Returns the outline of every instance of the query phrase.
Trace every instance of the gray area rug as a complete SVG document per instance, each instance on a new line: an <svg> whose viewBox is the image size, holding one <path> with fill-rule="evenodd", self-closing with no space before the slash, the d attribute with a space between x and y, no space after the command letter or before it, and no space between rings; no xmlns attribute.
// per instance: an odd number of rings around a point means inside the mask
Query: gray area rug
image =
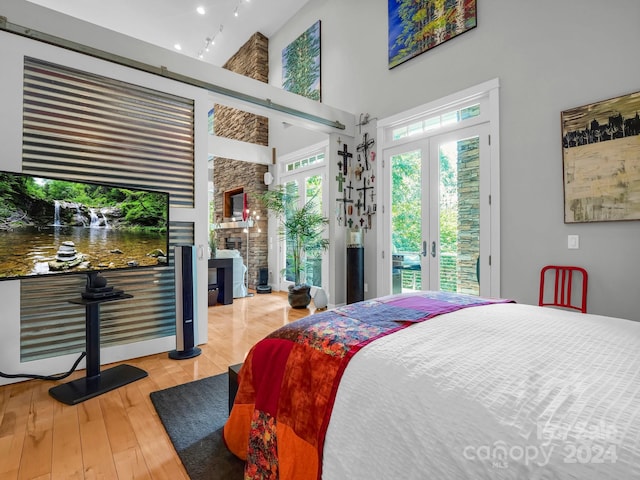
<svg viewBox="0 0 640 480"><path fill-rule="evenodd" d="M222 439L222 429L228 417L228 375L227 373L150 393L151 400L191 480L242 480L244 463L228 451Z"/></svg>

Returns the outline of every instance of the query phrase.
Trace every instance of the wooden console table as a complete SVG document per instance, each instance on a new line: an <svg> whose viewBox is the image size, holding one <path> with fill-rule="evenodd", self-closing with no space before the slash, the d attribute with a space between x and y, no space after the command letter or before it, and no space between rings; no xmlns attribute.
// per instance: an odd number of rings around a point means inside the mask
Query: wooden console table
<svg viewBox="0 0 640 480"><path fill-rule="evenodd" d="M233 258L214 258L208 260L208 268L215 268L217 277L216 284L210 284L210 287L218 286L218 303L223 304L229 304L233 303Z"/></svg>

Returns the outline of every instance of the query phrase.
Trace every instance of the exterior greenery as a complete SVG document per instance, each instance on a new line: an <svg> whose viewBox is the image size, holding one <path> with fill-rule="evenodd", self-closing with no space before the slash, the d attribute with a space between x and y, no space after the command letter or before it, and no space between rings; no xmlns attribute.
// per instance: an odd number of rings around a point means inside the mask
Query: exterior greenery
<svg viewBox="0 0 640 480"><path fill-rule="evenodd" d="M421 160L419 151L404 153L394 158L392 172L392 227L393 235L392 239L394 252L420 252L422 240L422 224L419 212L422 210ZM448 156L441 153L440 160L440 189L444 197L441 202L439 215L440 229L440 252L457 253L457 229L458 216L455 199L457 186L456 167L452 165Z"/></svg>
<svg viewBox="0 0 640 480"><path fill-rule="evenodd" d="M394 253L417 254L422 251L422 223L420 213L422 209L422 192L421 159L419 150L395 156L393 160L392 175L392 244ZM445 152L441 150L439 161L440 194L439 225L441 270L440 286L441 290L456 291L456 258L458 251L457 171L456 165L451 165L451 160ZM401 270L403 289L418 290L422 288L422 274L420 270Z"/></svg>
<svg viewBox="0 0 640 480"><path fill-rule="evenodd" d="M394 157L392 171L392 239L394 252L419 252L422 240L421 221L420 215L421 209L421 160L419 151L407 153Z"/></svg>
<svg viewBox="0 0 640 480"><path fill-rule="evenodd" d="M302 274L308 268L307 263L314 261L320 253L328 248L329 240L323 237L323 232L328 223L328 218L324 217L318 207L317 195L311 195L307 201L300 205L297 184L292 182L285 186L279 185L275 189L264 192L259 198L263 205L280 220L279 234L286 241L287 251L287 264L291 271L295 285L300 285L302 281Z"/></svg>

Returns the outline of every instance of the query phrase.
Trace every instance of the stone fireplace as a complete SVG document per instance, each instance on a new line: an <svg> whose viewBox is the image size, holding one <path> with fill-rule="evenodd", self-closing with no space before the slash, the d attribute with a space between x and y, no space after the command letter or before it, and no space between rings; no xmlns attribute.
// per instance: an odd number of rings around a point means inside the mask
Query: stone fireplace
<svg viewBox="0 0 640 480"><path fill-rule="evenodd" d="M248 269L247 284L248 288L254 289L257 283L259 268L268 266L267 236L268 220L268 213L257 200L257 195L265 191L267 187L263 183L263 176L269 167L265 165L216 157L213 162L213 171L215 218L218 225L217 232L217 248L239 250L244 262ZM247 207L250 212L252 222L246 222L241 219L232 220L224 212L224 192L230 190L236 190L241 187L247 198ZM242 181L242 185L237 184Z"/></svg>

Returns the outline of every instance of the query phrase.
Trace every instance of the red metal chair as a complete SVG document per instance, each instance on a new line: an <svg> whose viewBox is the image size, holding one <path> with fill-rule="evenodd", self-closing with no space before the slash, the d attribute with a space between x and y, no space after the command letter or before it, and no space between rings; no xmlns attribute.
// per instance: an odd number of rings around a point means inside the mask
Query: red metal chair
<svg viewBox="0 0 640 480"><path fill-rule="evenodd" d="M550 265L542 268L540 276L539 306L553 306L577 310L586 313L587 309L587 294L588 276L587 272L584 268L572 266L562 266ZM545 301L545 277L550 277L554 276L553 301ZM577 303L572 303L572 293L573 287L581 284L580 292L576 293ZM576 278L574 283L574 274L576 274Z"/></svg>

